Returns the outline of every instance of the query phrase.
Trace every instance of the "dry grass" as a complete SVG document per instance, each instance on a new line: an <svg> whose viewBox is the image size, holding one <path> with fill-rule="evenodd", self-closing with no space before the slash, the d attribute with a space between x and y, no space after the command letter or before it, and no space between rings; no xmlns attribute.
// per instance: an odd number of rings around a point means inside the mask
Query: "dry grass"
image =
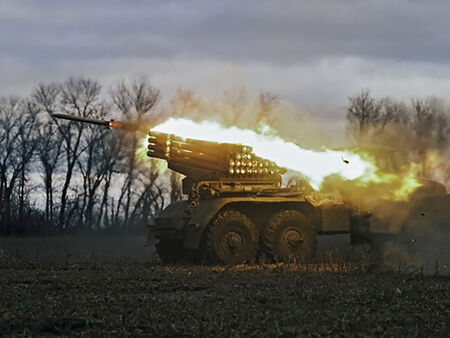
<svg viewBox="0 0 450 338"><path fill-rule="evenodd" d="M204 267L200 266L162 266L133 238L126 241L112 238L100 240L67 238L57 244L58 239L31 239L0 241L3 254L0 264L0 331L2 335L138 336L301 336L305 335L326 336L330 335L403 336L448 336L450 332L448 321L450 314L449 278L435 275L424 275L417 270L397 269L393 271L371 270L370 260L363 256L350 258L335 252L325 254L314 262L299 264L276 264Z"/></svg>

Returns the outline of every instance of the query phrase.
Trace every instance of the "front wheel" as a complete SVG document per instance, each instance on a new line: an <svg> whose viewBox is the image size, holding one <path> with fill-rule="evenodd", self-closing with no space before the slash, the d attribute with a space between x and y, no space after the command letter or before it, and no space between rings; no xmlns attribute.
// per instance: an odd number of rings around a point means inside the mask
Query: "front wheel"
<svg viewBox="0 0 450 338"><path fill-rule="evenodd" d="M316 247L316 232L312 225L306 216L295 210L282 210L272 216L265 230L264 238L264 242L269 252L273 257L275 261L280 262L301 261L309 258L314 255Z"/></svg>
<svg viewBox="0 0 450 338"><path fill-rule="evenodd" d="M251 219L241 212L234 210L227 210L218 214L209 226L206 235L206 261L213 263L233 264L252 263L255 261L258 248L258 234L256 226Z"/></svg>

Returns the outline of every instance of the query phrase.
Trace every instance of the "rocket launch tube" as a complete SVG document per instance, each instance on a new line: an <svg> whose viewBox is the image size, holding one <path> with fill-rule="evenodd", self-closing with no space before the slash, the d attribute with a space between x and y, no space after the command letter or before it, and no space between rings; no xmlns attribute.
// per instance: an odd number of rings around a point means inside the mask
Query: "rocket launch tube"
<svg viewBox="0 0 450 338"><path fill-rule="evenodd" d="M183 139L175 135L171 134L164 133L152 131L150 130L148 133L148 137L149 143L166 143L168 140L172 146L177 148L181 150L187 150L195 152L204 153L210 153L215 154L219 151L228 152L241 152L239 153L251 152L252 148L248 146L238 145L240 144L219 143L201 140L189 139ZM244 148L246 149L244 152Z"/></svg>
<svg viewBox="0 0 450 338"><path fill-rule="evenodd" d="M216 165L208 163L200 163L196 161L193 161L189 159L179 158L171 158L167 160L167 162L169 167L172 165L184 166L187 168L192 168L193 170L198 169L205 171L220 172L226 172L223 168L218 165Z"/></svg>
<svg viewBox="0 0 450 338"><path fill-rule="evenodd" d="M178 153L171 151L167 152L167 153L159 149L149 148L146 156L159 158L167 161L168 163L173 162L182 163L186 165L190 165L199 167L208 170L220 171L227 172L227 165L226 160L219 158L211 158L201 157L197 155L193 154L183 153Z"/></svg>
<svg viewBox="0 0 450 338"><path fill-rule="evenodd" d="M171 140L168 143L168 139L156 139L148 138L148 144L152 147L164 149L168 147L173 151L178 152L196 153L196 154L208 156L213 157L217 157L219 153L224 155L229 153L228 148L225 144L217 144L209 145L209 147L201 146L203 147L196 146L188 143L184 143L176 141Z"/></svg>
<svg viewBox="0 0 450 338"><path fill-rule="evenodd" d="M188 159L192 161L197 161L200 163L207 163L216 166L220 166L223 170L227 170L227 166L228 160L227 152L220 151L216 151L214 154L210 153L202 153L198 151L192 151L183 149L179 149L173 146L173 143L167 145L164 143L148 143L147 149L153 154L165 154L165 156L171 158L175 158Z"/></svg>

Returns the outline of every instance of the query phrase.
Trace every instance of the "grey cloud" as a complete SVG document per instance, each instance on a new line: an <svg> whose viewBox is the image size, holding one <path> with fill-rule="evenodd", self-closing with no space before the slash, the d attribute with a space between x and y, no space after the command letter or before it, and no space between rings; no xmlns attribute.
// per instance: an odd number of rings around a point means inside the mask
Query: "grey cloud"
<svg viewBox="0 0 450 338"><path fill-rule="evenodd" d="M266 90L298 103L301 108L325 119L332 117L342 121L347 97L356 93L363 88L371 88L376 96L391 95L407 100L412 96L435 95L447 97L450 92L450 20L446 17L450 6L447 1L378 0L374 1L336 0L298 1L221 1L199 0L186 1L164 0L159 1L79 0L62 1L54 0L1 0L0 5L0 95L15 94L28 94L31 88L41 81L60 81L72 75L88 76L99 80L107 87L122 78L146 73L160 89L168 102L178 87L190 88L202 95L213 97L232 86L244 86L250 91ZM333 121L332 128L342 123Z"/></svg>
<svg viewBox="0 0 450 338"><path fill-rule="evenodd" d="M447 1L422 2L401 0L393 2L385 0L373 2L349 1L247 1L106 1L45 1L19 1L25 14L21 17L19 5L12 7L12 13L8 19L8 6L3 6L3 16L0 25L0 44L8 47L0 53L3 58L18 58L28 62L39 60L50 63L63 59L80 59L132 57L171 57L186 56L194 58L205 58L264 61L274 63L289 63L326 57L352 56L438 62L448 63L450 52L450 22L447 18Z"/></svg>

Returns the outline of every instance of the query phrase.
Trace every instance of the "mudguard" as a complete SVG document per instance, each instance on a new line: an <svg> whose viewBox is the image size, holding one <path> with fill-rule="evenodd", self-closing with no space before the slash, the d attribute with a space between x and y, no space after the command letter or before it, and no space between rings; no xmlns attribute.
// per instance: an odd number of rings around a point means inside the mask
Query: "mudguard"
<svg viewBox="0 0 450 338"><path fill-rule="evenodd" d="M189 205L189 201L185 200L181 200L171 204L161 211L161 212L158 217L159 219L163 219L177 217L186 217L187 215L186 213Z"/></svg>
<svg viewBox="0 0 450 338"><path fill-rule="evenodd" d="M149 233L148 237L151 238L173 240L180 240L183 235L182 229L183 230L187 221L190 217L188 213L189 201L183 200L171 204L162 211L158 217L154 220L153 224L149 224Z"/></svg>

